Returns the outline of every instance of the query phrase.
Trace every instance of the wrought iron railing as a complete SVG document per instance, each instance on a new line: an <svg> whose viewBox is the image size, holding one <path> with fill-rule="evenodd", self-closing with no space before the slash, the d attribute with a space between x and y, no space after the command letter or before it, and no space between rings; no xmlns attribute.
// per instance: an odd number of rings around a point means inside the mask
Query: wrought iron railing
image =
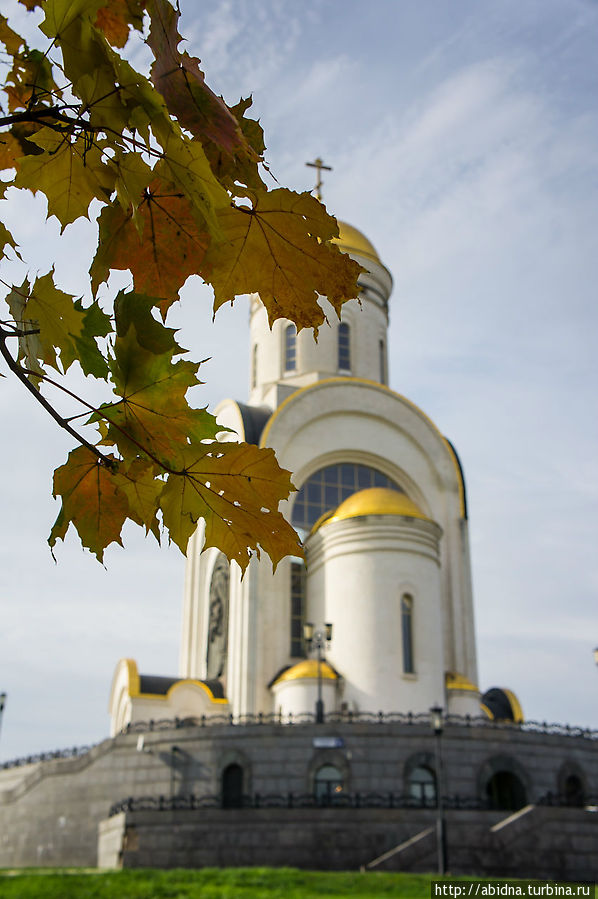
<svg viewBox="0 0 598 899"><path fill-rule="evenodd" d="M267 725L288 726L315 724L315 714L310 712L293 715L269 714L260 713L240 716L224 715L155 719L133 722L122 729L121 734L145 733L187 728L204 728L216 726L247 727ZM554 723L529 721L521 723L491 720L484 716L472 716L446 715L443 722L446 728L453 726L480 729L507 730L531 733L583 738L589 740L598 740L598 730ZM429 713L389 713L349 712L325 714L325 725L394 724L429 727ZM97 744L83 746L38 753L0 763L0 770L15 767L58 759L76 758L84 755Z"/></svg>
<svg viewBox="0 0 598 899"><path fill-rule="evenodd" d="M375 791L349 793L345 791L328 796L317 796L312 793L291 792L278 794L273 793L244 795L235 802L225 802L221 793L199 796L193 794L169 796L150 796L128 797L112 804L108 817L124 812L196 810L207 809L269 809L278 808L297 809L308 808L375 809L398 809L437 810L436 798L424 799L401 793ZM451 810L510 811L500 807L490 799L456 796L443 796L443 808ZM533 804L540 806L588 808L593 810L598 807L598 795L585 796L574 801L570 797L548 793Z"/></svg>
<svg viewBox="0 0 598 899"><path fill-rule="evenodd" d="M6 761L0 764L0 770L5 769L50 761L56 759L69 759L81 757L85 755L98 744L90 744L76 747L60 749L33 754Z"/></svg>
<svg viewBox="0 0 598 899"><path fill-rule="evenodd" d="M113 816L122 812L196 810L213 808L260 809L285 808L290 809L313 808L337 808L356 809L363 808L436 810L436 800L422 800L406 794L389 792L362 792L350 793L344 792L319 798L312 793L256 794L240 796L235 803L225 803L221 794L198 796L192 794L181 796L151 796L129 797L113 804L110 809L109 816ZM472 797L448 796L443 798L444 807L451 809L474 810L491 808L491 803Z"/></svg>
<svg viewBox="0 0 598 899"><path fill-rule="evenodd" d="M262 725L294 726L316 723L316 716L312 711L298 714L262 713L235 716L231 714L223 715L202 715L197 717L154 719L132 722L122 729L121 733L138 733L190 727L204 727L228 725L236 727ZM598 739L598 730L555 723L528 721L520 723L503 720L492 720L486 716L448 715L443 718L445 727L456 726L489 729L506 729L527 732ZM349 711L341 713L326 713L324 724L334 725L359 724L386 724L417 725L429 727L430 721L429 713L416 713L354 712Z"/></svg>

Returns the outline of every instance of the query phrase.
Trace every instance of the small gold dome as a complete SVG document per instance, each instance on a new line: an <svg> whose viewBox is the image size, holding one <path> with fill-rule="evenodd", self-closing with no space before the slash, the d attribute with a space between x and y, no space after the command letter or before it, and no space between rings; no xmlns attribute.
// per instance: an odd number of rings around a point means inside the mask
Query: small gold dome
<svg viewBox="0 0 598 899"><path fill-rule="evenodd" d="M446 686L447 690L464 690L476 692L480 690L467 678L462 674L458 672L446 671L445 678Z"/></svg>
<svg viewBox="0 0 598 899"><path fill-rule="evenodd" d="M309 678L318 678L318 661L315 659L306 659L285 670L275 681L273 685L281 682ZM339 677L329 664L322 660L321 667L321 678L334 680Z"/></svg>
<svg viewBox="0 0 598 899"><path fill-rule="evenodd" d="M339 238L332 238L332 243L336 244L342 252L359 255L377 263L381 264L380 258L376 250L370 241L359 230L344 222L337 220L339 231Z"/></svg>
<svg viewBox="0 0 598 899"><path fill-rule="evenodd" d="M324 520L321 524L327 524L341 520L370 515L392 515L429 520L414 502L404 493L388 488L375 487L362 490L350 496L340 504L332 516Z"/></svg>

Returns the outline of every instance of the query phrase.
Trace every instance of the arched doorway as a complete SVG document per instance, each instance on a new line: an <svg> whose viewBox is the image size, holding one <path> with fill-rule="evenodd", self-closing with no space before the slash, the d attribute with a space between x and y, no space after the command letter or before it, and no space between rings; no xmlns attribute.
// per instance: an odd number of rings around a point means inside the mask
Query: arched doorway
<svg viewBox="0 0 598 899"><path fill-rule="evenodd" d="M502 770L493 774L486 783L486 796L491 808L499 810L515 811L526 805L527 801L525 787L517 775L510 771Z"/></svg>
<svg viewBox="0 0 598 899"><path fill-rule="evenodd" d="M222 771L222 785L221 800L223 808L238 808L243 806L243 787L244 775L243 768L238 763L231 763Z"/></svg>
<svg viewBox="0 0 598 899"><path fill-rule="evenodd" d="M314 778L314 795L319 804L324 805L332 804L330 803L343 792L344 786L344 779L341 771L335 765L329 764L324 764L316 772Z"/></svg>

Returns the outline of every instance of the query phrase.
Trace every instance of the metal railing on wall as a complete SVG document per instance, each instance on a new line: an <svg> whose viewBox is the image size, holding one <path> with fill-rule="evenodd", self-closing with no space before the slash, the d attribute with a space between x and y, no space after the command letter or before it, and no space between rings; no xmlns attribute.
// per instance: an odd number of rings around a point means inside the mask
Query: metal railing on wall
<svg viewBox="0 0 598 899"><path fill-rule="evenodd" d="M227 726L239 728L272 725L288 727L315 724L315 715L312 711L296 715L258 714L238 716L224 715L155 719L133 722L122 729L121 734L136 734L165 731L175 729L220 727ZM598 740L598 730L554 723L529 721L518 723L492 720L484 716L475 717L471 716L447 715L444 719L445 728L460 727L488 730L505 730ZM348 711L344 713L329 713L325 715L325 725L396 724L408 726L422 726L429 729L429 713L415 714L411 713L355 712ZM0 770L59 759L77 758L85 755L99 743L83 746L36 753L0 763Z"/></svg>
<svg viewBox="0 0 598 899"><path fill-rule="evenodd" d="M424 800L402 793L370 791L350 793L344 792L328 797L319 797L311 793L300 793L260 794L244 795L236 804L226 807L240 809L301 809L305 808L374 809L410 809L435 811L437 807L435 798ZM224 808L222 794L201 795L188 794L176 796L150 796L128 797L113 804L109 812L109 817L125 812L164 811L189 811ZM509 811L500 808L489 799L481 799L477 797L443 796L444 809L458 810ZM549 793L537 801L535 805L558 807L580 807L579 803L573 803L567 797ZM580 806L594 808L598 805L598 796L586 796Z"/></svg>

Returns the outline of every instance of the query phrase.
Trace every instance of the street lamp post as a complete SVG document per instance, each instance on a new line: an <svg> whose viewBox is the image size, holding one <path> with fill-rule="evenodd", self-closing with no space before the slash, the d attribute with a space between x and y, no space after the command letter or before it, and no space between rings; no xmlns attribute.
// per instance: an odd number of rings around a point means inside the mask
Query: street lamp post
<svg viewBox="0 0 598 899"><path fill-rule="evenodd" d="M3 712L6 701L7 694L5 692L1 692L3 693L0 693L0 726L1 728L2 718Z"/></svg>
<svg viewBox="0 0 598 899"><path fill-rule="evenodd" d="M327 622L324 626L324 630L315 630L313 623L307 621L304 625L304 637L309 653L314 647L317 652L317 690L316 713L316 723L320 724L324 722L324 705L322 695L322 676L321 667L326 649L332 638L332 624Z"/></svg>
<svg viewBox="0 0 598 899"><path fill-rule="evenodd" d="M447 855L443 795L444 788L443 777L441 743L443 728L443 709L438 706L433 706L430 710L430 723L435 735L436 781L437 815L436 823L438 874L445 875L447 868Z"/></svg>

